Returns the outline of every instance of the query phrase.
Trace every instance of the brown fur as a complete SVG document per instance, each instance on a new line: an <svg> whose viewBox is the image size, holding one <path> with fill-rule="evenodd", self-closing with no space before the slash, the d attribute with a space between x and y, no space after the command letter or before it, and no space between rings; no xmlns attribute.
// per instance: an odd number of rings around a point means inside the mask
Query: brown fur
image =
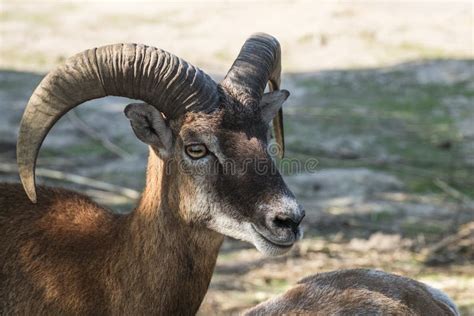
<svg viewBox="0 0 474 316"><path fill-rule="evenodd" d="M0 230L2 234L0 241L0 310L3 315L87 315L97 314L150 315L180 315L195 314L207 290L223 236L201 226L185 223L180 216L169 208L168 192L161 192L160 187L168 180L162 176L162 162L152 151L149 160L146 187L138 207L130 215L116 215L94 203L87 197L67 190L39 187L37 204L30 203L21 186L14 184L0 184Z"/></svg>
<svg viewBox="0 0 474 316"><path fill-rule="evenodd" d="M318 316L337 315L397 315L401 316L418 315L442 316L455 315L445 302L433 296L424 284L411 279L375 270L356 269L352 270L343 270L313 275L302 280L294 287L278 297L262 303L248 311L245 315L314 315Z"/></svg>
<svg viewBox="0 0 474 316"><path fill-rule="evenodd" d="M224 235L248 241L265 254L274 255L286 253L302 234L298 226L304 214L275 167L264 172L256 172L253 167L236 174L224 172L224 164L227 160L240 167L245 159L260 159L268 166L275 166L266 149L268 124L262 121L259 112L232 103L210 113L191 112L163 124L161 114L151 106L132 104L126 108L126 113L138 138L150 146L146 185L137 208L128 215L116 215L82 195L65 190L39 187L37 204L30 203L20 185L6 184L0 185L0 231L3 235L0 241L0 313L17 314L81 315L86 314L180 315L195 314L206 292ZM197 161L186 154L186 147L196 143L205 145L209 153ZM210 171L200 172L202 166L211 167ZM165 142L156 140L164 136Z"/></svg>

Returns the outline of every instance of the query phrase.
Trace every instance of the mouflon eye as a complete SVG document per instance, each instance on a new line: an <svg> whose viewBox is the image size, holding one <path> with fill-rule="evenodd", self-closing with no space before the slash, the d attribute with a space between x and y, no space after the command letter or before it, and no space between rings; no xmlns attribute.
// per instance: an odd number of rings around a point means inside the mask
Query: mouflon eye
<svg viewBox="0 0 474 316"><path fill-rule="evenodd" d="M193 159L198 159L202 158L208 154L208 150L206 146L203 144L193 144L185 147L185 151L187 155Z"/></svg>

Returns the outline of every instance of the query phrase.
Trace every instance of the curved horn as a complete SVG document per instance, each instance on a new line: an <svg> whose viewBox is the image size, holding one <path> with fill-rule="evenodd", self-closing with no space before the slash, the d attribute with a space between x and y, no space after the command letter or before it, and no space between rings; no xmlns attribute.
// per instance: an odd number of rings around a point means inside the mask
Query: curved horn
<svg viewBox="0 0 474 316"><path fill-rule="evenodd" d="M217 85L208 75L185 61L169 53L156 48L133 44L115 44L87 50L68 59L65 64L50 72L41 82L29 100L21 121L17 145L17 161L21 182L31 202L36 203L35 174L36 159L41 145L48 132L57 120L70 110L85 101L110 95L142 100L154 106L169 118L175 118L187 111L207 111L217 105L218 98Z"/></svg>
<svg viewBox="0 0 474 316"><path fill-rule="evenodd" d="M271 91L279 89L281 78L281 51L279 42L273 36L263 33L255 33L244 44L238 56L221 84L229 93L243 104L249 106L255 106L259 103L268 82ZM276 141L279 146L279 156L283 158L284 152L284 144L283 113L281 108L273 121L273 125Z"/></svg>

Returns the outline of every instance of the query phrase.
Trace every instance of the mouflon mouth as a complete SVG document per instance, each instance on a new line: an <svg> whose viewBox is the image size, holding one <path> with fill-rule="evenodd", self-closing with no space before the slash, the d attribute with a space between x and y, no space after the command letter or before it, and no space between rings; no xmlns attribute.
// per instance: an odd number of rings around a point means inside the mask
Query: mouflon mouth
<svg viewBox="0 0 474 316"><path fill-rule="evenodd" d="M259 240L269 244L274 247L278 248L282 250L289 250L299 238L298 237L300 234L299 229L297 234L290 235L290 237L285 240L278 240L270 236L262 231L258 229L258 227L252 224L251 226L254 234L257 238Z"/></svg>

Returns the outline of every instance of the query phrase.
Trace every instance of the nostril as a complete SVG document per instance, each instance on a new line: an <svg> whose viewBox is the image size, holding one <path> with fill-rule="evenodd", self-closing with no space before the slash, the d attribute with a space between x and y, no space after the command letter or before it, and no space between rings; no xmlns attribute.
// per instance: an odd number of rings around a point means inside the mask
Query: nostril
<svg viewBox="0 0 474 316"><path fill-rule="evenodd" d="M274 219L273 221L276 226L283 228L289 228L295 225L295 222L289 216L285 215L277 215Z"/></svg>
<svg viewBox="0 0 474 316"><path fill-rule="evenodd" d="M291 214L277 214L273 219L273 223L276 227L283 228L290 228L294 230L296 230L305 216L305 210L301 209L300 208L300 212Z"/></svg>

